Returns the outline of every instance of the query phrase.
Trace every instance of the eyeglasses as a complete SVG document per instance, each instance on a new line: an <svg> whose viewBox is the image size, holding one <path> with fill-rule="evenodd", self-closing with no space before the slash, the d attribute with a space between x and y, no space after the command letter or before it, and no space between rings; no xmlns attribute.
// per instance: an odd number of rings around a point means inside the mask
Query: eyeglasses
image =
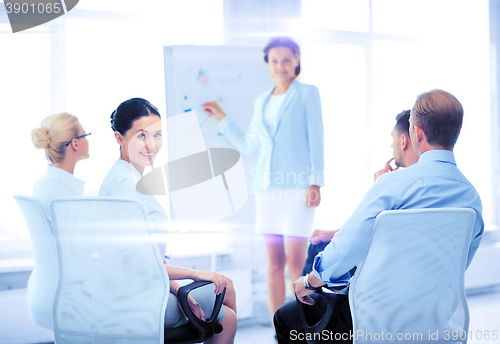
<svg viewBox="0 0 500 344"><path fill-rule="evenodd" d="M83 138L89 135L91 135L91 133L88 133L86 134L72 138L65 146L67 147L71 142L75 139Z"/></svg>

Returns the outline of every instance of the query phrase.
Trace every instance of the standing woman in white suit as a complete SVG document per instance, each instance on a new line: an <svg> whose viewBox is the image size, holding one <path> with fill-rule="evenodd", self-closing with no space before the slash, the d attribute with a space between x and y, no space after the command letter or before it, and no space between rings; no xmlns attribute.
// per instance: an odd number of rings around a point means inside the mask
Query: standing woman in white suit
<svg viewBox="0 0 500 344"><path fill-rule="evenodd" d="M39 201L49 222L51 222L49 207L50 201L55 197L83 196L84 190L84 182L73 175L76 162L89 157L89 145L86 138L90 133L86 134L77 117L67 113L61 113L46 117L41 123L39 127L32 130L32 141L36 148L44 150L49 164L45 173L34 185L33 197ZM29 315L36 324L53 331L52 311L54 296L57 288L58 270L57 264L55 260L51 266L41 266L43 273L35 268L30 276L27 287L27 298ZM52 249L55 257L55 245L51 248L47 246L47 250Z"/></svg>
<svg viewBox="0 0 500 344"><path fill-rule="evenodd" d="M219 119L218 131L223 136L242 153L247 154L260 147L255 170L252 171L256 196L256 231L265 234L268 255L269 305L272 315L285 301L285 282L284 271L287 264L292 282L299 279L306 255L307 241L313 225L315 209L320 203L320 189L323 185L324 157L323 129L321 105L318 89L314 86L300 83L296 79L300 72L300 47L289 37L277 37L271 39L264 49L264 61L268 63L271 75L277 84L258 97L254 105L254 113L248 131L243 134L214 101L204 104L205 111Z"/></svg>

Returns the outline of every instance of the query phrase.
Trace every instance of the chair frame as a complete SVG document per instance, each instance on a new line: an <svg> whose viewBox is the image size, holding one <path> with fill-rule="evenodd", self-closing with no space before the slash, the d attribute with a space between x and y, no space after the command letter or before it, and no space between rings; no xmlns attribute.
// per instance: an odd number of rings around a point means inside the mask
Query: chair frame
<svg viewBox="0 0 500 344"><path fill-rule="evenodd" d="M193 290L212 283L211 281L196 281L180 288L179 288L177 296L182 309L190 321L188 324L174 328L165 329L164 338L164 344L179 344L200 343L223 331L222 325L216 320L222 306L226 290L226 288L224 288L223 292L217 295L211 317L205 321L197 317L191 309L187 300L189 293ZM187 339L185 333L188 331L192 332L194 330L198 330L198 336Z"/></svg>
<svg viewBox="0 0 500 344"><path fill-rule="evenodd" d="M464 283L467 257L474 224L474 220L476 215L474 210L470 208L458 208L448 207L446 208L432 208L412 209L390 210L383 211L377 215L374 224L374 229L371 236L369 248L367 252L367 257L372 247L372 243L377 231L381 230L376 226L381 216L386 216L393 213L422 211L426 210L431 212L450 211L465 213L469 213L473 215L472 226L466 229L467 230L466 235L469 239L464 241L463 247L461 247L462 256L460 261L463 267L459 276L459 284L460 296L462 303L464 306L464 326L467 334L470 321L470 315L465 292L465 285ZM351 313L353 329L353 333L356 333L357 329L356 319L357 317L356 298L352 296L349 298L349 302ZM359 277L363 271L366 262L365 258L358 266L357 273L351 278L350 289L355 290ZM352 344L362 343L371 343L369 342L359 342L355 336ZM468 334L465 340L460 339L460 343L467 344L468 338Z"/></svg>
<svg viewBox="0 0 500 344"><path fill-rule="evenodd" d="M179 288L177 296L182 309L190 321L190 323L174 328L167 328L163 330L163 338L164 344L179 344L200 343L223 331L222 325L216 320L222 306L226 290L225 287L222 293L218 294L215 299L214 307L210 319L204 321L197 317L191 309L187 300L189 293L193 290L212 283L211 281L196 281ZM54 239L57 252L57 259L59 264L61 264L61 245L57 227L57 216L53 208L53 202L65 202L74 200L103 201L108 200L132 202L140 205L145 215L147 213L143 203L135 199L116 197L65 197L63 198L57 198L51 201L50 208L52 216L53 222ZM57 321L55 311L58 300L56 296L54 302L53 313L54 325ZM60 292L61 282L62 276L59 275L59 282L58 280L56 295ZM148 230L151 234L149 221L147 221Z"/></svg>
<svg viewBox="0 0 500 344"><path fill-rule="evenodd" d="M40 306L40 302L48 297L46 293L55 292L57 287L58 264L56 244L51 225L39 201L32 197L20 195L13 195L20 209L28 229L34 252L34 266L30 276L27 288L28 292L28 312L34 323L50 330L53 328L51 312L53 308L47 308L46 316L41 314L39 309L34 310L30 308L34 303ZM35 216L39 218L34 226L31 220L34 217L29 212L34 210L38 213ZM46 275L41 278L42 274L51 273L52 271L54 279L50 280ZM41 288L43 294L40 294L40 288L36 291L35 287ZM30 209L26 207L34 207Z"/></svg>
<svg viewBox="0 0 500 344"><path fill-rule="evenodd" d="M327 325L331 317L336 301L336 294L331 292L325 292L324 288L320 288L315 292L327 300L327 308L321 319L315 325L308 325L304 313L304 304L296 298L299 313L306 335L306 342L309 344L317 344L321 343L321 340L314 340L314 333L321 333ZM469 311L465 294L464 279L468 248L470 244L470 239L462 249L464 253L462 258L464 266L464 269L459 277L460 283L460 296L465 307L464 311L465 321L464 327L468 330L469 326ZM351 279L350 288L355 288L357 279L362 272L365 261L364 259L360 264L355 274ZM356 309L354 305L356 302L353 297L349 297L349 301L353 323L353 333L356 333L355 313ZM475 214L474 210L467 208L431 208L437 210L448 210L466 212L473 212L475 218ZM401 210L388 210L380 213L374 223L374 229L376 228L377 220L380 215ZM367 256L376 231L373 230L370 240L370 246L367 252ZM471 226L466 234L471 238L473 229ZM467 344L468 337L463 342L463 344ZM353 343L357 343L356 338Z"/></svg>

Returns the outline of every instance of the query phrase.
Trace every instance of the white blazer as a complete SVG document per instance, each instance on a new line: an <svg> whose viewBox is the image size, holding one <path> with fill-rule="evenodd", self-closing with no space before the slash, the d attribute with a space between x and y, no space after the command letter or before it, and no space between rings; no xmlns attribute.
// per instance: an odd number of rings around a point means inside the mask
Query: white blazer
<svg viewBox="0 0 500 344"><path fill-rule="evenodd" d="M248 131L244 134L227 116L218 124L218 131L223 136L237 149L243 154L249 154L259 147L260 142L260 149L255 168L252 172L255 191L264 191L270 186L282 188L308 187L312 185L324 186L324 134L320 96L316 86L303 84L293 79L278 113L276 130L274 137L270 135L263 118L264 108L273 91L274 87L257 97L254 104L254 111Z"/></svg>
<svg viewBox="0 0 500 344"><path fill-rule="evenodd" d="M60 197L83 196L84 192L84 186L85 182L77 178L72 174L62 169L48 164L45 175L34 183L33 198L37 199L40 203L48 220L51 222L49 207L50 202L53 198Z"/></svg>
<svg viewBox="0 0 500 344"><path fill-rule="evenodd" d="M30 276L27 286L27 303L29 314L33 321L38 325L53 331L53 324L52 309L58 281L58 267L57 263L55 241L54 245L45 247L47 254L46 258L51 257L54 259L53 263L39 268L44 272L42 276L40 271L35 269ZM50 201L55 198L61 197L78 196L83 196L84 192L84 182L68 172L52 165L48 165L45 175L34 184L33 197L39 201L42 207L49 224L50 229L53 233L49 208ZM49 251L53 251L51 255Z"/></svg>

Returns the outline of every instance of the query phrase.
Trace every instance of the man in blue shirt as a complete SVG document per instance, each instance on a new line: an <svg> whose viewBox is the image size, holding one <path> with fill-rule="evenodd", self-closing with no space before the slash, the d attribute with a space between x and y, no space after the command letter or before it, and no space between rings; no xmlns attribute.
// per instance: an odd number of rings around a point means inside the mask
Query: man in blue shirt
<svg viewBox="0 0 500 344"><path fill-rule="evenodd" d="M468 267L479 245L484 229L480 197L472 185L463 175L456 166L453 150L461 129L463 118L463 108L459 101L450 93L440 90L432 90L418 96L410 115L410 138L416 154L420 156L419 162L405 169L383 174L366 194L352 215L335 235L329 245L314 260L312 272L294 282L295 292L300 301L313 306L315 302L311 295L314 288L332 284L340 280L348 278L348 271L363 260L369 248L371 234L376 216L385 210L454 207L475 209L476 217L467 262ZM298 314L296 302L292 301L284 305L275 313L274 322L279 343L297 343L297 333L303 332L303 327ZM348 333L352 328L352 324L347 296L338 295L336 308L326 329L333 332ZM322 311L315 312L312 306L306 316L314 324L314 315Z"/></svg>
<svg viewBox="0 0 500 344"><path fill-rule="evenodd" d="M391 171L396 170L400 167L408 167L419 161L419 158L414 151L411 143L409 129L409 119L411 110L404 110L396 116L396 123L391 133L393 140L391 147L393 150L393 157L387 161L382 169L374 173L375 182L381 175ZM332 238L339 230L327 231L317 229L313 231L311 236L306 261L301 275L307 275L312 269L312 264L316 255L323 251ZM391 162L394 160L396 168L391 167ZM355 270L354 267L350 272L352 276Z"/></svg>

